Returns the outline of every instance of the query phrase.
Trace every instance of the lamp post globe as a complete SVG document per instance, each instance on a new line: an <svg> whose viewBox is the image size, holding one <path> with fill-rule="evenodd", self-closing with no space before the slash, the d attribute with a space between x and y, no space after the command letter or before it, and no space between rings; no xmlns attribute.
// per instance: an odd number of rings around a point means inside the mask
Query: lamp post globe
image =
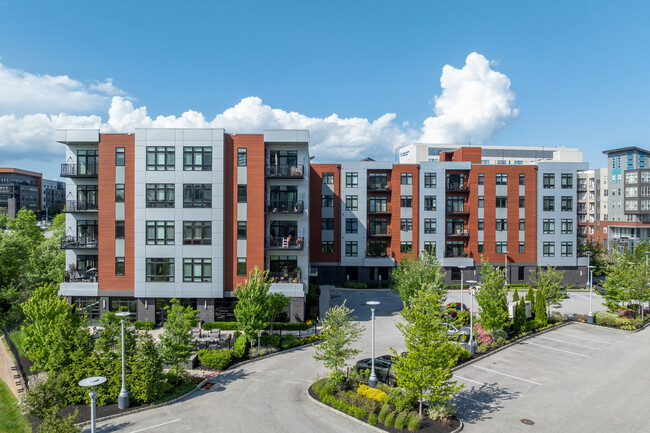
<svg viewBox="0 0 650 433"><path fill-rule="evenodd" d="M98 386L106 382L106 378L101 376L97 376L84 379L79 382L79 386L91 388L89 394L91 402L91 433L95 433L96 410L96 406L95 399L97 395L97 386Z"/></svg>
<svg viewBox="0 0 650 433"><path fill-rule="evenodd" d="M130 316L131 313L127 312L119 312L115 315L120 318L121 322L121 356L122 360L121 364L122 368L122 383L120 392L118 396L118 408L122 410L129 407L129 395L125 383L125 349L124 345L125 341L124 332L124 322L125 318Z"/></svg>
<svg viewBox="0 0 650 433"><path fill-rule="evenodd" d="M368 380L368 386L372 388L376 387L378 380L375 371L375 307L381 303L378 301L369 301L365 303L371 307L371 337L372 341L371 352L371 372L370 376Z"/></svg>

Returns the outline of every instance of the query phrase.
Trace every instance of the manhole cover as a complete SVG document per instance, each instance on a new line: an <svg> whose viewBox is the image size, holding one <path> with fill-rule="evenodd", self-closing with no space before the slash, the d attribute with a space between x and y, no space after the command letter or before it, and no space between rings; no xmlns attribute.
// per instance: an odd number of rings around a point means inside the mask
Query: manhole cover
<svg viewBox="0 0 650 433"><path fill-rule="evenodd" d="M535 424L534 421L533 421L529 419L521 419L520 422L526 425L533 425Z"/></svg>
<svg viewBox="0 0 650 433"><path fill-rule="evenodd" d="M205 384L200 388L206 390L212 388L215 384L211 382L209 382Z"/></svg>

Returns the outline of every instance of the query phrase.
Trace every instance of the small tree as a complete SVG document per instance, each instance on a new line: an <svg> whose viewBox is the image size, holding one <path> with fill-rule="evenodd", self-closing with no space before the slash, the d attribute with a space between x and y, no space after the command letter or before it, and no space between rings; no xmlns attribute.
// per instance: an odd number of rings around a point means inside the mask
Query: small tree
<svg viewBox="0 0 650 433"><path fill-rule="evenodd" d="M561 307L561 303L564 298L565 294L562 289L564 281L564 271L557 271L556 267L548 266L544 269L541 267L531 271L531 279L537 287L538 291L544 295L546 305L548 310L546 315L550 315L550 307L558 308Z"/></svg>
<svg viewBox="0 0 650 433"><path fill-rule="evenodd" d="M538 290L537 294L537 298L535 304L535 320L538 325L538 327L542 327L547 325L547 310L544 296L542 292Z"/></svg>
<svg viewBox="0 0 650 433"><path fill-rule="evenodd" d="M268 276L268 271L262 271L256 266L249 274L249 278L242 284L238 284L235 293L238 300L234 310L234 314L238 323L238 327L248 338L252 345L254 345L257 332L264 329L269 325L268 321L270 314L268 303L268 292L271 282Z"/></svg>
<svg viewBox="0 0 650 433"><path fill-rule="evenodd" d="M397 267L393 268L391 275L391 283L392 287L399 295L407 306L420 292L425 291L436 293L443 303L447 292L444 282L444 278L445 274L442 269L434 254L424 251L421 255L417 256L413 254L404 257Z"/></svg>
<svg viewBox="0 0 650 433"><path fill-rule="evenodd" d="M441 306L441 299L434 293L426 291L411 299L411 304L402 311L402 315L407 323L397 323L397 327L404 337L407 350L405 356L398 356L396 349L391 349L396 358L396 364L395 368L398 385L407 389L409 393L419 399L419 413L422 414L422 406L423 400L428 400L433 404L450 400L463 387L458 385L452 379L453 375L451 369L457 362L459 352L453 343L448 340L447 329L444 323L444 312Z"/></svg>
<svg viewBox="0 0 650 433"><path fill-rule="evenodd" d="M325 341L316 347L316 353L313 355L316 360L323 361L324 366L332 373L338 372L342 373L347 361L358 354L360 350L352 347L352 344L360 338L365 328L360 323L355 322L356 317L352 316L353 310L346 307L345 300L341 306L331 307L327 312L325 317L322 321Z"/></svg>
<svg viewBox="0 0 650 433"><path fill-rule="evenodd" d="M38 433L76 433L81 432L81 429L74 424L78 412L76 410L74 413L64 417L60 416L54 408L48 409L43 419L43 423L38 428Z"/></svg>
<svg viewBox="0 0 650 433"><path fill-rule="evenodd" d="M603 295L604 300L603 304L611 311L618 309L623 303L631 302L630 292L626 289L634 284L633 277L630 267L627 262L628 258L619 252L614 252L614 260L610 267L606 278L603 284L605 291Z"/></svg>
<svg viewBox="0 0 650 433"><path fill-rule="evenodd" d="M512 302L518 302L520 298L519 297L518 291L516 287L513 295Z"/></svg>
<svg viewBox="0 0 650 433"><path fill-rule="evenodd" d="M167 313L167 320L164 325L164 330L160 337L160 345L159 350L163 362L171 366L177 377L176 383L178 383L178 378L184 371L182 365L187 362L194 348L193 338L190 332L193 327L196 326L199 320L197 316L199 312L189 307L183 307L177 299L172 299L171 306L164 307Z"/></svg>
<svg viewBox="0 0 650 433"><path fill-rule="evenodd" d="M484 259L481 264L481 286L476 295L476 299L481 309L480 315L482 328L492 332L499 329L504 329L509 321L506 281L505 272L498 268L492 267L488 261Z"/></svg>
<svg viewBox="0 0 650 433"><path fill-rule="evenodd" d="M513 320L513 331L517 334L521 333L524 329L526 320L525 307L526 300L522 299L516 306L514 315Z"/></svg>
<svg viewBox="0 0 650 433"><path fill-rule="evenodd" d="M271 335L273 332L273 326L278 315L282 314L285 309L289 306L291 302L291 298L283 294L279 293L272 293L268 295L267 299L268 309L270 318L269 322L270 330Z"/></svg>
<svg viewBox="0 0 650 433"><path fill-rule="evenodd" d="M161 397L163 392L161 378L163 370L159 353L154 341L148 331L139 336L134 356L132 360L130 379L131 385L129 389L133 398L137 401L144 403L152 402Z"/></svg>
<svg viewBox="0 0 650 433"><path fill-rule="evenodd" d="M534 318L535 312L535 295L533 290L530 286L525 299L525 300L530 302L530 309L532 317Z"/></svg>

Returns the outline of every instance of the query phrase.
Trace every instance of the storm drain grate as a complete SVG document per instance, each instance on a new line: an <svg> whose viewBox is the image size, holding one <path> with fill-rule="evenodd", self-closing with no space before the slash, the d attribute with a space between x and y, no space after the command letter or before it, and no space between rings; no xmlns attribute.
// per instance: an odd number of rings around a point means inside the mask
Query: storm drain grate
<svg viewBox="0 0 650 433"><path fill-rule="evenodd" d="M534 421L533 421L529 419L521 419L520 422L526 425L533 425L535 424Z"/></svg>
<svg viewBox="0 0 650 433"><path fill-rule="evenodd" d="M209 382L205 384L201 387L201 389L206 390L211 388L215 385L214 384L213 382Z"/></svg>

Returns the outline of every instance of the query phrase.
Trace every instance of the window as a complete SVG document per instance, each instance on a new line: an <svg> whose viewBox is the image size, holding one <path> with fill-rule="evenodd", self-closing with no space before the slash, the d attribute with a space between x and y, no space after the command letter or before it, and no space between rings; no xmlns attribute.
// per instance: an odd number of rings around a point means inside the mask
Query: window
<svg viewBox="0 0 650 433"><path fill-rule="evenodd" d="M564 257L569 257L573 256L573 243L569 241L563 241L561 244L561 256Z"/></svg>
<svg viewBox="0 0 650 433"><path fill-rule="evenodd" d="M331 241L324 241L322 242L321 243L321 252L324 253L333 253L333 242Z"/></svg>
<svg viewBox="0 0 650 433"><path fill-rule="evenodd" d="M357 188L358 186L358 173L356 172L350 172L346 173L346 187L349 188Z"/></svg>
<svg viewBox="0 0 650 433"><path fill-rule="evenodd" d="M332 218L322 218L321 223L321 230L333 230L334 228L334 219Z"/></svg>
<svg viewBox="0 0 650 433"><path fill-rule="evenodd" d="M573 232L573 220L571 219L562 219L561 222L561 233L564 234L572 234Z"/></svg>
<svg viewBox="0 0 650 433"><path fill-rule="evenodd" d="M555 207L555 198L552 196L544 196L543 199L543 211L554 211Z"/></svg>
<svg viewBox="0 0 650 433"><path fill-rule="evenodd" d="M525 208L525 196L519 196L519 208Z"/></svg>
<svg viewBox="0 0 650 433"><path fill-rule="evenodd" d="M484 196L478 196L478 204L477 202L478 208L484 208Z"/></svg>
<svg viewBox="0 0 650 433"><path fill-rule="evenodd" d="M125 275L125 258L123 257L116 257L115 260L115 275L117 276L121 276Z"/></svg>
<svg viewBox="0 0 650 433"><path fill-rule="evenodd" d="M404 208L408 208L412 207L412 196L401 196L401 207Z"/></svg>
<svg viewBox="0 0 650 433"><path fill-rule="evenodd" d="M484 185L484 173L479 173L478 176L478 185Z"/></svg>
<svg viewBox="0 0 650 433"><path fill-rule="evenodd" d="M238 185L237 188L237 202L240 203L247 203L247 185Z"/></svg>
<svg viewBox="0 0 650 433"><path fill-rule="evenodd" d="M174 258L146 258L146 282L174 282Z"/></svg>
<svg viewBox="0 0 650 433"><path fill-rule="evenodd" d="M519 242L519 248L518 250L520 254L524 254L525 252L525 242ZM520 279L522 279L521 277Z"/></svg>
<svg viewBox="0 0 650 433"><path fill-rule="evenodd" d="M525 185L525 175L524 173L520 173L519 176L519 185Z"/></svg>
<svg viewBox="0 0 650 433"><path fill-rule="evenodd" d="M378 219L374 218L368 220L368 232L369 236L382 235L388 234L388 225L386 219Z"/></svg>
<svg viewBox="0 0 650 433"><path fill-rule="evenodd" d="M334 173L332 172L324 172L322 176L322 180L323 184L333 185L334 183Z"/></svg>
<svg viewBox="0 0 650 433"><path fill-rule="evenodd" d="M572 211L573 209L573 198L569 196L562 196L561 199L561 211Z"/></svg>
<svg viewBox="0 0 650 433"><path fill-rule="evenodd" d="M175 152L174 147L154 147L146 146L146 170L150 171L152 170L156 171L167 170L174 170L175 166Z"/></svg>
<svg viewBox="0 0 650 433"><path fill-rule="evenodd" d="M638 189L635 185L635 187L625 187L624 191L625 193L625 197L634 197L638 196Z"/></svg>
<svg viewBox="0 0 650 433"><path fill-rule="evenodd" d="M484 229L484 219L480 218L482 219L478 219L477 230L479 231L483 231Z"/></svg>
<svg viewBox="0 0 650 433"><path fill-rule="evenodd" d="M519 219L519 230L521 231L525 231L525 219Z"/></svg>
<svg viewBox="0 0 650 433"><path fill-rule="evenodd" d="M210 208L212 199L212 184L183 184L183 208Z"/></svg>
<svg viewBox="0 0 650 433"><path fill-rule="evenodd" d="M507 231L507 219L496 219L496 231Z"/></svg>
<svg viewBox="0 0 650 433"><path fill-rule="evenodd" d="M183 147L183 169L186 171L212 171L212 147Z"/></svg>
<svg viewBox="0 0 650 433"><path fill-rule="evenodd" d="M245 240L247 237L247 222L245 221L238 221L237 224L237 239L240 240Z"/></svg>
<svg viewBox="0 0 650 433"><path fill-rule="evenodd" d="M146 207L151 208L173 208L175 205L175 184L146 184Z"/></svg>
<svg viewBox="0 0 650 433"><path fill-rule="evenodd" d="M436 246L436 242L434 241L425 241L424 244L424 250L429 253L431 254L435 254Z"/></svg>
<svg viewBox="0 0 650 433"><path fill-rule="evenodd" d="M507 185L507 174L503 173L497 173L496 176L496 185Z"/></svg>
<svg viewBox="0 0 650 433"><path fill-rule="evenodd" d="M637 172L629 172L625 174L625 183L628 184L636 184L638 179Z"/></svg>
<svg viewBox="0 0 650 433"><path fill-rule="evenodd" d="M555 220L553 219L544 219L543 222L543 233L546 234L554 234L555 232Z"/></svg>
<svg viewBox="0 0 650 433"><path fill-rule="evenodd" d="M183 245L210 245L212 233L211 226L211 221L183 221Z"/></svg>
<svg viewBox="0 0 650 433"><path fill-rule="evenodd" d="M436 173L425 173L424 178L424 187L427 188L436 188L437 184Z"/></svg>
<svg viewBox="0 0 650 433"><path fill-rule="evenodd" d="M358 242L356 241L346 241L345 248L345 253L346 257L354 257L358 256Z"/></svg>
<svg viewBox="0 0 650 433"><path fill-rule="evenodd" d="M400 220L401 226L401 231L412 231L412 219L410 218L404 218Z"/></svg>
<svg viewBox="0 0 650 433"><path fill-rule="evenodd" d="M355 218L347 218L346 221L346 233L358 233L358 220Z"/></svg>
<svg viewBox="0 0 650 433"><path fill-rule="evenodd" d="M237 276L246 276L247 266L246 262L246 258L237 258Z"/></svg>
<svg viewBox="0 0 650 433"><path fill-rule="evenodd" d="M183 258L183 282L211 282L212 269L211 268L211 258Z"/></svg>
<svg viewBox="0 0 650 433"><path fill-rule="evenodd" d="M118 203L124 203L125 201L125 184L116 184L115 187L115 202Z"/></svg>
<svg viewBox="0 0 650 433"><path fill-rule="evenodd" d="M370 197L369 200L369 212L375 212L373 213L382 212L387 212L387 198L385 197Z"/></svg>
<svg viewBox="0 0 650 433"><path fill-rule="evenodd" d="M637 210L638 208L638 201L635 200L635 201L626 200L625 203L625 210Z"/></svg>
<svg viewBox="0 0 650 433"><path fill-rule="evenodd" d="M175 239L174 221L146 221L146 245L174 245Z"/></svg>
<svg viewBox="0 0 650 433"><path fill-rule="evenodd" d="M496 196L496 208L507 208L507 196Z"/></svg>
<svg viewBox="0 0 650 433"><path fill-rule="evenodd" d="M400 252L403 253L408 253L412 251L412 242L410 241L402 241L400 244Z"/></svg>
<svg viewBox="0 0 650 433"><path fill-rule="evenodd" d="M328 207L333 207L333 203L334 199L333 200L333 195L322 195L322 206L323 208Z"/></svg>
<svg viewBox="0 0 650 433"><path fill-rule="evenodd" d="M115 239L124 239L125 237L125 222L123 221L115 221Z"/></svg>
<svg viewBox="0 0 650 433"><path fill-rule="evenodd" d="M115 149L115 166L124 166L125 164L125 148L123 147L118 147L116 148Z"/></svg>
<svg viewBox="0 0 650 433"><path fill-rule="evenodd" d="M484 243L483 241L479 241L478 244L478 253L484 253Z"/></svg>
<svg viewBox="0 0 650 433"><path fill-rule="evenodd" d="M548 189L555 188L555 174L553 173L544 173L543 176L543 188Z"/></svg>
<svg viewBox="0 0 650 433"><path fill-rule="evenodd" d="M573 174L569 173L565 173L561 174L561 188L564 189L569 189L573 188Z"/></svg>
<svg viewBox="0 0 650 433"><path fill-rule="evenodd" d="M436 219L429 218L425 218L424 221L424 234L436 234Z"/></svg>
<svg viewBox="0 0 650 433"><path fill-rule="evenodd" d="M346 196L346 210L351 211L357 211L358 209L358 196L356 195L350 195Z"/></svg>
<svg viewBox="0 0 650 433"><path fill-rule="evenodd" d="M507 242L496 242L496 253L505 253L508 251L507 248Z"/></svg>
<svg viewBox="0 0 650 433"><path fill-rule="evenodd" d="M368 178L368 190L388 190L387 179L387 173L369 173Z"/></svg>
<svg viewBox="0 0 650 433"><path fill-rule="evenodd" d="M555 243L553 242L544 242L543 245L543 256L546 257L554 257L555 255Z"/></svg>
<svg viewBox="0 0 650 433"><path fill-rule="evenodd" d="M436 196L425 196L424 199L424 210L427 211L436 211L437 206L436 201Z"/></svg>
<svg viewBox="0 0 650 433"><path fill-rule="evenodd" d="M412 185L412 173L401 173L401 185Z"/></svg>
<svg viewBox="0 0 650 433"><path fill-rule="evenodd" d="M248 166L247 165L247 149L245 148L238 148L237 151L237 166L242 167Z"/></svg>

